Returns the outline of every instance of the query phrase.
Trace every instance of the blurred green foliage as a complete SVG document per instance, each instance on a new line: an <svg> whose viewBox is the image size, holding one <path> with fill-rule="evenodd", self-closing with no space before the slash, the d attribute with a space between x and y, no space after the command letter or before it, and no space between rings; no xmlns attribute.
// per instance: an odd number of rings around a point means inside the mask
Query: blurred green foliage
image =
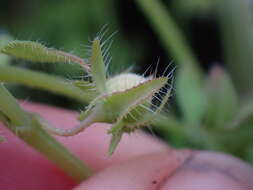
<svg viewBox="0 0 253 190"><path fill-rule="evenodd" d="M224 51L225 67L215 66L211 68L211 72L207 74L203 73L198 59L194 52L189 47L188 43L182 35L181 30L175 25L174 20L169 12L161 2L153 0L137 0L140 7L146 15L154 29L162 41L164 46L175 56L176 62L179 66L179 70L176 76L176 94L178 106L181 115L175 113L171 113L165 118L161 118L155 125L170 142L178 145L178 141L181 141L180 146L191 146L211 150L230 152L247 160L252 161L251 152L252 148L253 126L251 111L252 94L253 90L252 85L253 76L252 73L253 59L252 55L253 49L253 29L252 24L253 14L250 0L245 0L239 1L235 0L203 1L192 0L186 1L174 1L174 5L180 9L179 14L186 14L190 17L203 16L203 10L212 14L219 24L220 28ZM179 138L172 137L174 135L178 136ZM228 74L226 70L231 71ZM206 8L210 5L210 9Z"/></svg>
<svg viewBox="0 0 253 190"><path fill-rule="evenodd" d="M129 43L119 31L119 26L113 0L102 0L98 2L91 0L84 1L80 0L71 1L65 0L47 0L43 1L37 0L33 1L29 0L25 0L21 1L14 1L10 2L6 1L6 7L3 6L2 9L10 9L6 14L2 14L2 19L0 19L0 28L7 29L16 38L24 40L32 40L39 41L43 43L45 42L48 47L52 46L56 48L60 48L66 51L73 52L78 55L83 57L87 57L87 48L86 46L89 42L89 40L94 38L101 28L107 24L108 34L118 31L114 38L114 44L111 50L115 64L111 72L127 69L126 68L131 64L138 59L137 49L140 54L141 50L136 43L135 46ZM44 69L51 72L66 76L71 75L77 75L81 72L75 71L66 65L65 67L39 65L39 69ZM118 53L117 49L125 49L119 53ZM32 66L38 69L38 65L34 65Z"/></svg>
<svg viewBox="0 0 253 190"><path fill-rule="evenodd" d="M253 103L252 99L253 91L253 26L253 9L251 0L170 0L165 1L151 0L136 0L133 4L139 7L140 13L144 16L164 48L167 54L171 56L177 66L174 96L171 101L178 100L170 108L169 113L164 113L154 124L154 131L171 144L178 147L184 147L223 151L231 153L244 159L253 162ZM12 0L13 5L6 0L0 14L0 28L16 38L24 40L39 40L57 48L61 48L67 51L72 51L79 56L87 58L87 48L83 45L88 43L88 38L92 39L103 26L107 24L108 34L122 28L122 24L118 18L118 8L114 0L102 0L98 1L90 0L83 1L79 0L70 1L66 0L53 0L37 1L25 0L19 1ZM199 57L187 42L192 40L188 29L192 18L214 20L218 25L220 30L219 37L223 48L221 53L223 57L221 66L214 66L210 63L209 71L205 72L200 62ZM131 42L120 29L115 37L111 53L113 60L110 70L111 73L123 71L147 55L141 38ZM70 79L83 75L79 68L73 65L41 64L33 64L20 61L12 60L12 64L66 77ZM31 93L33 98L42 101L73 108L80 106L78 102L69 101L62 104L62 100L49 94L42 96L40 92L29 89L26 90L11 86L16 96L23 98L29 97ZM0 56L0 62L8 62L9 58ZM130 9L126 11L130 18L132 13ZM209 47L205 47L206 51L210 51ZM183 26L183 30L177 26ZM141 67L139 64L133 67Z"/></svg>

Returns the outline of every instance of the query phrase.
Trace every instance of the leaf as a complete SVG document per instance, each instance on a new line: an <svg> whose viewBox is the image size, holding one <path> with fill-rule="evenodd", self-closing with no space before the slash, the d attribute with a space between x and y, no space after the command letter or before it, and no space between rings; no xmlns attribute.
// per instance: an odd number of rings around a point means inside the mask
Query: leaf
<svg viewBox="0 0 253 190"><path fill-rule="evenodd" d="M96 37L92 43L92 53L89 62L91 66L91 68L92 78L96 86L96 88L102 95L106 90L106 71L101 49L100 40L97 38Z"/></svg>
<svg viewBox="0 0 253 190"><path fill-rule="evenodd" d="M207 107L207 111L205 121L206 125L213 128L222 128L232 120L237 112L239 106L238 103L238 96L234 86L231 79L225 71L221 68L217 66L215 66L212 70L207 80L207 100L208 104Z"/></svg>
<svg viewBox="0 0 253 190"><path fill-rule="evenodd" d="M191 65L186 65L186 64L181 67L177 76L176 86L177 98L178 103L183 115L184 119L186 123L193 126L199 124L205 112L206 106L206 99L204 90L202 82L200 75Z"/></svg>
<svg viewBox="0 0 253 190"><path fill-rule="evenodd" d="M48 62L52 63L65 62L74 62L79 64L89 71L89 67L88 65L84 63L83 59L80 58L76 56L65 52L50 48L48 48L41 44L36 42L28 41L20 41L16 40L10 42L1 48L0 51L1 53L5 54L30 61L37 62Z"/></svg>

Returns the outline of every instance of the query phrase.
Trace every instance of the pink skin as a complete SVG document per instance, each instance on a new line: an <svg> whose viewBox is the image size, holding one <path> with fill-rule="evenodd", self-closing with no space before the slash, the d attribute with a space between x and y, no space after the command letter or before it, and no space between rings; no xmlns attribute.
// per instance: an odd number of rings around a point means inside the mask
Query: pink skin
<svg viewBox="0 0 253 190"><path fill-rule="evenodd" d="M112 190L116 189L125 190L155 190L159 189L164 190L222 190L226 189L233 190L249 190L253 189L253 167L237 159L227 155L217 153L181 150L177 151L170 148L160 141L154 138L140 132L124 136L122 141L113 156L107 158L106 154L110 138L105 131L111 126L104 124L96 124L90 127L85 131L73 137L57 137L60 141L82 160L95 170L96 174L80 184L77 184L53 164L44 157L18 139L0 124L0 135L5 137L6 141L0 144L0 183L0 189L8 190L21 189L34 189L38 190L51 189L73 189L80 190L84 189L95 190ZM76 118L77 114L72 112L43 105L27 103L21 103L26 110L36 112L40 114L56 126L61 127L68 127L77 124Z"/></svg>

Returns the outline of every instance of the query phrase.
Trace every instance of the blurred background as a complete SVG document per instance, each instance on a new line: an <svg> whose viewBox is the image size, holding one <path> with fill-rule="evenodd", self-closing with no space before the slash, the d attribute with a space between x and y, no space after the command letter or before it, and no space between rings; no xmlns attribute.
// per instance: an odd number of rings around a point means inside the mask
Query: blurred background
<svg viewBox="0 0 253 190"><path fill-rule="evenodd" d="M112 61L109 71L111 76L115 74L129 70L142 74L151 64L154 69L159 59L158 73L162 74L166 67L170 64L169 71L175 69L172 95L167 110L159 120L153 123L152 133L163 139L174 147L185 148L194 148L227 152L253 163L253 103L252 99L253 85L253 1L249 0L141 0L71 0L0 0L0 43L13 39L38 41L48 46L63 50L87 58L87 50L86 46L105 25L109 34L117 31L113 38L113 44L111 49ZM40 102L77 110L83 108L80 102L47 92L13 84L8 87L16 97L27 100ZM33 63L11 58L0 54L0 64L9 64L43 72L69 79L78 79L84 74L77 65Z"/></svg>

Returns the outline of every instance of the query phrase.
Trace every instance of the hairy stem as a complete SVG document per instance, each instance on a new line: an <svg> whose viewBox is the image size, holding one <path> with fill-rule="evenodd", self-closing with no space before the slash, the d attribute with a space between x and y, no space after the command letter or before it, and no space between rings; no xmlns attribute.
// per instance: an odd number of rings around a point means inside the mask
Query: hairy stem
<svg viewBox="0 0 253 190"><path fill-rule="evenodd" d="M18 103L14 97L12 97L12 96L4 86L1 82L0 84L0 111L9 119L10 119L13 125L20 126L24 125L25 126L30 124L28 115L26 114L18 104Z"/></svg>
<svg viewBox="0 0 253 190"><path fill-rule="evenodd" d="M86 93L78 88L69 83L65 82L64 79L48 75L44 73L15 67L11 66L8 66L0 65L0 81L7 82L18 83L24 85L41 89L49 91L58 94L67 96L86 103L92 100L92 96L90 96L88 92Z"/></svg>
<svg viewBox="0 0 253 190"><path fill-rule="evenodd" d="M57 128L52 125L43 118L38 115L33 114L33 115L40 123L43 129L44 129L48 132L55 135L62 136L73 136L81 132L86 128L91 125L91 124L96 122L96 116L94 116L94 114L87 117L84 121L80 122L80 124L69 129L63 129Z"/></svg>
<svg viewBox="0 0 253 190"><path fill-rule="evenodd" d="M8 120L5 120L5 125L17 136L47 157L47 158L55 163L55 164L69 175L79 182L91 175L91 170L72 154L63 146L52 137L45 132L42 128L40 122L33 118L31 118L29 114L22 110L15 99L1 83L0 86L0 110Z"/></svg>

